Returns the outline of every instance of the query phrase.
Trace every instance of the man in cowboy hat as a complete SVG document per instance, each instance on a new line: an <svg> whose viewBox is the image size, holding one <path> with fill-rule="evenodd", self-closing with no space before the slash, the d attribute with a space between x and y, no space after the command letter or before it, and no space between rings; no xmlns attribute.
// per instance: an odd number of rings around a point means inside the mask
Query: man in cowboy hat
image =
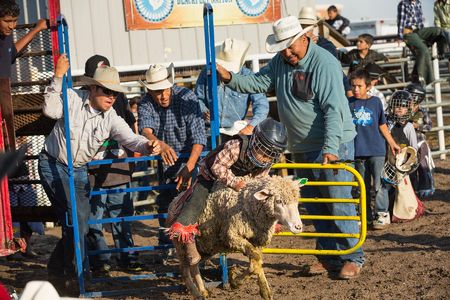
<svg viewBox="0 0 450 300"><path fill-rule="evenodd" d="M225 142L230 137L236 134L251 135L255 126L267 117L269 110L269 104L265 94L261 93L253 94L241 93L234 91L218 80L218 113L220 125L220 131L222 135L222 142ZM227 39L218 43L215 48L216 54L216 61L228 69L235 73L244 75L253 74L253 72L244 66L246 54L250 46L250 42L236 39ZM199 100L201 109L207 123L210 118L209 111L211 104L211 99L208 99L208 89L206 68L204 68L198 77L195 88L195 93ZM245 120L250 104L252 108L252 116L250 120Z"/></svg>
<svg viewBox="0 0 450 300"><path fill-rule="evenodd" d="M89 167L88 171L91 188L97 191L112 189L125 189L130 187L132 169L130 168L130 164L126 162L117 162L109 165L98 165ZM97 195L91 197L91 212L90 219L94 220L98 220L103 218L105 212L109 218L115 218L119 216L132 216L134 212L133 202L131 198L131 193L117 193ZM130 222L120 222L116 223L112 223L112 232L114 243L117 248L130 248L134 247L134 243L132 235ZM122 147L118 142L113 139L108 139L102 145L96 154L94 159L109 159L126 158L131 151ZM114 101L113 108L119 116L123 118L130 128L134 130L136 124L136 120L131 110L127 99L124 93L119 93ZM107 250L108 248L103 233L103 224L89 224L88 243L88 249L93 250ZM90 266L94 273L107 274L110 269L110 263L111 253L103 253L90 257ZM99 55L93 55L85 62L85 76L93 78L97 67L110 66L110 62L106 57ZM119 265L129 271L138 271L143 268L137 261L138 252L121 252L120 255ZM88 90L89 86L84 88Z"/></svg>
<svg viewBox="0 0 450 300"><path fill-rule="evenodd" d="M205 129L198 99L192 91L186 88L174 85L174 65L170 63L169 67L158 65L151 65L145 75L146 79L140 83L147 88L147 93L142 99L138 111L139 132L148 138L154 140L158 140L161 146L161 155L163 163L158 166L164 172L160 178L160 184L176 183L176 190L168 189L161 190L156 200L158 205L158 213L167 213L168 206L179 191L190 186L193 173L206 141ZM159 235L159 243L165 244L170 242L163 229L166 220L160 217L159 221L161 228ZM190 155L187 157L178 157L178 153L184 153Z"/></svg>
<svg viewBox="0 0 450 300"><path fill-rule="evenodd" d="M57 120L52 131L45 141L44 148L39 156L38 170L43 186L62 227L62 236L52 253L47 266L49 279L57 288L63 291L74 286L70 283L76 278L72 219L72 209L68 185L69 178L68 159L72 161L80 240L80 250L84 259L85 237L88 231L88 220L90 211L89 198L90 188L86 164L91 161L98 150L107 139L112 138L129 149L140 153L155 155L160 153L160 147L157 141L150 141L146 138L135 134L121 117L112 109L117 93L125 91L120 85L119 74L115 68L106 66L97 68L92 78L85 76L84 81L89 87L89 91L68 89L68 111L70 126L72 157L67 158L66 139L64 123L63 105L61 95L63 77L69 68L69 62L66 55L62 55L58 60L55 69L55 73L52 83L45 90L43 110L44 115Z"/></svg>
<svg viewBox="0 0 450 300"><path fill-rule="evenodd" d="M313 43L305 34L312 28L302 28L296 16L290 16L275 21L273 25L273 34L269 35L266 41L266 51L273 53L277 53L271 61L255 75L244 76L230 72L218 65L218 73L231 88L240 92L257 93L275 90L280 119L287 127L289 147L296 163L329 163L338 159L349 160L354 159L354 149L353 140L356 134L342 82L335 78L342 78L342 70L338 61L327 51ZM311 266L309 270L310 274L320 274L336 268L340 269L339 277L343 279L355 278L359 275L364 261L363 251L360 247L352 254L341 256L326 256L320 258L320 262ZM305 205L310 213L316 215L335 215L356 216L354 204L338 203ZM298 169L297 176L315 180L338 181L352 181L352 176L349 172L328 170L316 170ZM307 186L302 189L302 197L352 198L351 187L330 187L320 190L315 187ZM315 227L320 232L354 233L359 231L357 222L347 221L315 221ZM336 239L330 238L318 238L316 248L334 250L351 248L357 243L357 239L347 238Z"/></svg>

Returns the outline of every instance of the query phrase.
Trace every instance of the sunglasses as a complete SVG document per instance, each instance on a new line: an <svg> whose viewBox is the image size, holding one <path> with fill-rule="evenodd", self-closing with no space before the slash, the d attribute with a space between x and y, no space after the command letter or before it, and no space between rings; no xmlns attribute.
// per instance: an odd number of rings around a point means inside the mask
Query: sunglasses
<svg viewBox="0 0 450 300"><path fill-rule="evenodd" d="M105 95L110 96L117 97L119 93L119 92L111 90L105 87L101 86L97 86L97 89L100 89Z"/></svg>

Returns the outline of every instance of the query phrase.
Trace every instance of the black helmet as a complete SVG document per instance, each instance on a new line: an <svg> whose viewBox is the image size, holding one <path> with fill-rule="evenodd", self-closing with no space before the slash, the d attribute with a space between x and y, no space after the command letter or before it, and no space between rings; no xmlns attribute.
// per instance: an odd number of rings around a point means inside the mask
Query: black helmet
<svg viewBox="0 0 450 300"><path fill-rule="evenodd" d="M415 105L417 105L424 101L426 96L426 91L422 86L422 85L416 83L412 83L408 85L407 85L405 89L407 91L411 94L411 97Z"/></svg>
<svg viewBox="0 0 450 300"><path fill-rule="evenodd" d="M257 125L251 137L247 154L252 163L259 167L264 168L269 167L278 160L280 156L287 148L287 130L285 125L270 118L267 118ZM261 162L262 155L268 159Z"/></svg>
<svg viewBox="0 0 450 300"><path fill-rule="evenodd" d="M388 114L394 121L399 122L404 122L410 119L411 118L412 108L412 101L411 95L408 91L402 90L398 91L396 91L392 94L391 99L389 102L387 110L388 110ZM395 112L396 108L398 108L401 107L407 108L407 112L403 115L399 115Z"/></svg>

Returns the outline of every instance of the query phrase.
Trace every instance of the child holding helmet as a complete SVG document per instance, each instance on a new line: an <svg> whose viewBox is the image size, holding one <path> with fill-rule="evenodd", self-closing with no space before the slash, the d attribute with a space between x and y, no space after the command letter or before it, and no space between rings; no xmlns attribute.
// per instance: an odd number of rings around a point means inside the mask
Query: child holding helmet
<svg viewBox="0 0 450 300"><path fill-rule="evenodd" d="M213 187L215 181L219 181L237 191L243 189L246 184L242 179L243 176L250 176L255 178L268 176L270 168L280 157L287 147L287 129L283 124L272 119L268 118L259 123L251 136L243 135L236 135L230 140L222 144L216 149L212 151L202 160L197 180L192 189L190 200L185 202L182 211L168 231L176 247L184 247L189 265L196 265L201 258L195 244L195 236L200 234L196 221L206 206L206 200Z"/></svg>
<svg viewBox="0 0 450 300"><path fill-rule="evenodd" d="M387 109L388 117L388 127L392 136L395 141L402 149L404 148L411 147L417 150L417 137L413 125L407 121L411 118L412 112L411 94L406 91L397 91L393 93ZM377 193L375 202L376 218L373 224L373 228L377 230L385 229L391 222L391 217L389 211L389 193L397 183L397 172L396 167L398 167L396 161L397 156L392 155L392 153L388 152L384 170L383 179L379 193ZM405 170L412 169L411 160L408 160L408 166L403 166ZM406 151L402 151L402 153L397 155L405 155Z"/></svg>

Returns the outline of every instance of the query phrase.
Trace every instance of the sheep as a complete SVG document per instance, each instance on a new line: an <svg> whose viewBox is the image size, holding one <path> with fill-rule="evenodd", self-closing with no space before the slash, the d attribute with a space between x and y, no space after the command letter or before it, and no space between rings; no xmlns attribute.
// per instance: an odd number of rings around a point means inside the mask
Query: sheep
<svg viewBox="0 0 450 300"><path fill-rule="evenodd" d="M195 239L197 248L203 260L219 253L240 252L249 258L249 268L241 274L230 272L230 283L233 288L238 287L253 274L257 275L261 295L263 299L272 299L272 294L262 267L262 248L270 243L278 222L288 227L291 232L298 233L302 231L302 224L298 210L298 203L300 183L291 179L278 176L274 176L261 179L245 178L247 184L245 188L238 192L216 181L212 192L208 197L206 208L199 218L198 222L200 234ZM208 296L197 265L189 266L186 262L185 252L180 241L175 238L173 240L180 263L180 267L183 280L195 299L203 299ZM171 202L169 209L169 219L174 219L174 208L179 207L185 196L181 195Z"/></svg>

